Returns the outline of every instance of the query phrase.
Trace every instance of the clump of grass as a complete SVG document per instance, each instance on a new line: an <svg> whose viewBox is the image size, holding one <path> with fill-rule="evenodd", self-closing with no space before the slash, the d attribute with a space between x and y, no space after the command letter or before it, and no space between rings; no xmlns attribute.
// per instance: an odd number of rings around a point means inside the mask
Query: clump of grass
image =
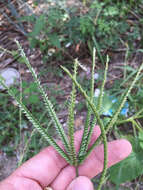
<svg viewBox="0 0 143 190"><path fill-rule="evenodd" d="M107 136L106 138L107 133L113 126L116 121L117 121L119 114L125 103L127 98L139 77L140 73L143 68L143 63L139 68L134 79L122 98L122 100L118 108L109 122L105 125L102 120L100 115L100 111L102 108L102 102L107 73L108 67L109 58L107 57L106 67L105 69L103 82L102 83L99 97L97 107L95 105L93 101L94 87L94 80L95 58L95 48L93 51L93 61L91 78L90 89L90 95L87 95L86 91L82 87L77 80L78 59L74 61L74 69L73 74L66 68L62 66L62 68L68 75L72 80L72 89L70 98L68 122L68 136L66 135L60 122L56 114L52 104L44 90L34 70L30 64L29 61L20 45L16 40L20 55L30 71L33 77L38 89L42 96L45 106L54 125L64 146L65 150L61 149L59 145L55 141L40 124L37 118L35 118L28 108L25 106L19 97L17 97L12 89L7 87L2 77L0 77L0 84L7 90L8 94L14 98L21 109L25 115L28 119L39 132L48 142L52 146L53 146L58 153L71 165L75 166L77 175L78 177L78 166L85 160L95 147L97 145L102 141L104 146L104 164L102 173L99 184L97 190L100 190L104 181L107 169ZM74 145L74 119L76 96L76 92L77 88L79 90L85 99L87 107L87 113L84 130L80 147L79 151L77 154ZM88 150L88 147L92 133L92 132L96 122L99 125L101 130L101 135L93 144ZM95 117L90 117L93 115Z"/></svg>

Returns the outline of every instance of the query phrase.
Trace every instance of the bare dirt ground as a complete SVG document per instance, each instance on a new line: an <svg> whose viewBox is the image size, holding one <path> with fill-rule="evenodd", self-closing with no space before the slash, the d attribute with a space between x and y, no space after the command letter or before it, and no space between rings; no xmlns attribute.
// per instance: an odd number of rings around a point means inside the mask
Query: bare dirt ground
<svg viewBox="0 0 143 190"><path fill-rule="evenodd" d="M16 169L17 165L17 161L16 157L9 157L5 154L1 152L0 155L0 180L2 180L11 174L13 170L14 171Z"/></svg>

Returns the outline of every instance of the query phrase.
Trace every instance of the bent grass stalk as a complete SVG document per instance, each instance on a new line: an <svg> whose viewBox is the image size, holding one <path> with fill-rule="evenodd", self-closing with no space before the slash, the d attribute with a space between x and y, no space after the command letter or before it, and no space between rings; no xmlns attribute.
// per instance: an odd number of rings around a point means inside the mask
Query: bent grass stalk
<svg viewBox="0 0 143 190"><path fill-rule="evenodd" d="M93 102L94 82L94 77L93 79L95 64L95 49L93 55L93 61L91 81L90 87L91 91L90 92L90 96L88 96L86 92L78 82L76 78L77 72L78 61L76 59L74 66L74 71L73 76L67 68L61 66L63 70L67 73L72 80L72 88L69 109L68 123L69 133L68 132L69 138L67 137L57 116L53 108L53 106L43 88L41 85L39 80L34 70L30 64L28 59L25 54L18 42L16 42L18 46L21 55L25 63L29 69L33 76L35 82L39 90L42 95L46 108L52 120L64 146L65 153L56 142L47 132L40 124L39 122L32 114L19 98L15 95L14 91L6 86L1 76L0 79L0 84L8 91L9 95L13 97L17 102L19 106L24 113L28 119L33 125L48 142L52 146L53 146L62 157L71 165L75 166L76 168L85 160L95 147L101 140L103 141L104 151L104 160L103 169L99 184L97 190L101 190L102 185L104 182L105 176L107 169L107 139L106 135L108 131L112 128L117 119L120 112L125 103L127 98L139 77L140 73L143 68L143 63L140 67L131 85L123 97L118 109L117 110L108 124L105 127L102 121L99 110L101 109L103 96L104 87L106 80L107 71L108 65L108 59L107 61L104 75L104 79L102 84L101 91L98 102L97 106L96 108ZM87 116L85 124L84 134L83 135L79 153L76 156L76 151L74 145L74 113L76 97L76 87L84 97L87 104L88 110ZM101 135L100 136L89 149L87 149L91 138L93 128L96 121L100 127L101 131ZM89 130L89 126L91 118L91 114L95 114L91 126Z"/></svg>

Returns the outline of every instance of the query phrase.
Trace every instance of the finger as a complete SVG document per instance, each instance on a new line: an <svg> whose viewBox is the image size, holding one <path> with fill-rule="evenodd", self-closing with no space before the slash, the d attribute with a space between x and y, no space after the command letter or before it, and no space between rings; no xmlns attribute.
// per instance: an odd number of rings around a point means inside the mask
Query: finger
<svg viewBox="0 0 143 190"><path fill-rule="evenodd" d="M0 183L0 190L40 190L44 189L38 184L39 183L33 180L28 178L15 176L12 176L8 178L1 182L3 183Z"/></svg>
<svg viewBox="0 0 143 190"><path fill-rule="evenodd" d="M68 186L67 190L94 190L93 185L94 184L92 184L90 179L84 176L81 176L73 180L69 186Z"/></svg>
<svg viewBox="0 0 143 190"><path fill-rule="evenodd" d="M97 175L101 172L102 172L103 168L104 156L104 150L103 145L100 145L93 151L88 159L85 160L84 164L80 166L79 171L79 175L82 174L82 175L86 174L87 177L92 178ZM108 157L108 168L126 158L130 154L132 150L132 146L131 145L127 140L123 139L119 140L116 140L108 143L108 147L107 151Z"/></svg>
<svg viewBox="0 0 143 190"><path fill-rule="evenodd" d="M51 147L46 148L38 154L29 160L25 163L19 168L15 171L13 175L16 176L33 179L34 180L39 183L42 187L48 186L55 178L61 170L63 168L67 165L68 165L66 161L60 156L54 148L50 146ZM77 151L78 151L80 144L83 131L77 131L75 135L75 144ZM93 142L97 139L100 134L100 130L98 126L96 126L94 130L94 132L92 136L92 142ZM61 142L57 143L62 147Z"/></svg>
<svg viewBox="0 0 143 190"><path fill-rule="evenodd" d="M92 178L98 174L103 170L104 154L103 149L103 145L99 145L99 146L95 148L95 149L84 162L80 167L79 165L79 175L82 176L87 176L88 178ZM119 140L113 141L108 143L108 167L112 166L113 165L127 157L131 152L132 148L131 149L131 145L127 140L121 139L123 140ZM64 168L56 178L54 182L51 184L51 188L52 186L54 190L65 190L67 187L75 177L75 168L72 166L68 166Z"/></svg>

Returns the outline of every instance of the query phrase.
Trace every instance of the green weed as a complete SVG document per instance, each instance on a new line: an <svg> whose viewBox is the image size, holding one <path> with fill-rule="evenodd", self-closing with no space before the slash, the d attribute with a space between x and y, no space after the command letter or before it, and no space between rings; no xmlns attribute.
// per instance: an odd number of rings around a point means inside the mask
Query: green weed
<svg viewBox="0 0 143 190"><path fill-rule="evenodd" d="M32 31L27 34L30 44L31 48L39 47L43 56L43 61L45 62L49 59L63 59L63 55L67 52L68 46L75 49L76 45L80 44L89 48L89 52L91 55L94 46L97 50L97 54L102 64L104 65L105 59L102 53L105 50L109 49L114 51L120 47L129 51L127 52L135 52L134 47L134 42L139 43L143 35L141 28L142 28L142 0L136 1L131 1L127 2L126 0L122 1L107 1L109 0L104 1L94 0L96 1L83 0L83 11L80 12L77 7L72 6L68 7L65 0L61 1L54 1L51 5L51 1L47 1L47 4L50 5L46 12L39 15L33 13L27 16L20 16L16 17L17 21L18 19L19 26L26 22L32 24ZM142 48L142 43L140 43L140 48ZM14 13L13 9L9 8ZM127 43L128 47L125 45Z"/></svg>

